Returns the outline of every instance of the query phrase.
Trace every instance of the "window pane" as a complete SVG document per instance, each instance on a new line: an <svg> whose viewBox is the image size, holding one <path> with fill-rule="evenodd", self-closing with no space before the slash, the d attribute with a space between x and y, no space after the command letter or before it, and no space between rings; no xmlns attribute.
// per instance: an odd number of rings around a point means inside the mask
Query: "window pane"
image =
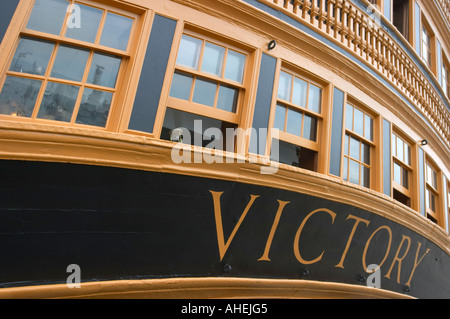
<svg viewBox="0 0 450 319"><path fill-rule="evenodd" d="M277 104L275 112L274 127L275 128L279 129L280 131L284 131L285 122L286 108L282 106Z"/></svg>
<svg viewBox="0 0 450 319"><path fill-rule="evenodd" d="M2 114L18 116L31 117L41 85L41 81L8 76L5 81L0 96L0 113Z"/></svg>
<svg viewBox="0 0 450 319"><path fill-rule="evenodd" d="M75 48L67 46L61 45L58 50L55 62L52 70L51 77L53 77L70 80L77 81L82 81L87 61L89 57L89 51Z"/></svg>
<svg viewBox="0 0 450 319"><path fill-rule="evenodd" d="M311 84L310 87L309 94L308 109L310 109L312 111L319 113L321 112L320 105L321 107L321 89Z"/></svg>
<svg viewBox="0 0 450 319"><path fill-rule="evenodd" d="M238 90L232 87L224 85L220 85L219 92L217 108L227 111L232 112L236 112L238 98L239 92Z"/></svg>
<svg viewBox="0 0 450 319"><path fill-rule="evenodd" d="M350 130L353 130L353 107L349 104L347 104L346 115L346 128Z"/></svg>
<svg viewBox="0 0 450 319"><path fill-rule="evenodd" d="M49 82L46 89L40 108L38 115L39 118L61 121L70 122L72 114L76 101L79 89L79 87L57 83Z"/></svg>
<svg viewBox="0 0 450 319"><path fill-rule="evenodd" d="M173 77L172 84L170 92L170 96L181 99L185 100L189 100L191 88L193 80L192 76L191 76L181 73L176 72Z"/></svg>
<svg viewBox="0 0 450 319"><path fill-rule="evenodd" d="M105 127L108 117L113 93L96 90L85 88L79 111L77 116L76 123L97 126L101 127Z"/></svg>
<svg viewBox="0 0 450 319"><path fill-rule="evenodd" d="M409 188L409 174L408 170L403 167L402 168L402 183L403 187L408 188Z"/></svg>
<svg viewBox="0 0 450 319"><path fill-rule="evenodd" d="M395 163L394 164L394 180L397 184L402 185L401 174L401 166L399 164Z"/></svg>
<svg viewBox="0 0 450 319"><path fill-rule="evenodd" d="M36 40L28 38L21 38L14 56L10 67L10 71L33 74L38 75L44 75L47 69L50 58L54 48L54 43L45 41Z"/></svg>
<svg viewBox="0 0 450 319"><path fill-rule="evenodd" d="M365 187L370 188L370 169L367 167L363 165L361 165L361 185Z"/></svg>
<svg viewBox="0 0 450 319"><path fill-rule="evenodd" d="M288 114L286 132L293 134L300 137L301 135L302 117L302 113L289 108L288 109Z"/></svg>
<svg viewBox="0 0 450 319"><path fill-rule="evenodd" d="M27 29L48 33L56 35L60 35L61 30L66 14L69 2L65 0L36 0L31 14L27 25Z"/></svg>
<svg viewBox="0 0 450 319"><path fill-rule="evenodd" d="M316 141L317 121L317 119L308 115L305 114L303 132L303 137L312 141Z"/></svg>
<svg viewBox="0 0 450 319"><path fill-rule="evenodd" d="M344 151L345 155L349 155L349 148L348 150L349 144L349 136L346 134L344 138Z"/></svg>
<svg viewBox="0 0 450 319"><path fill-rule="evenodd" d="M350 160L349 173L349 181L356 184L359 184L360 180L359 179L360 168L360 164L352 160Z"/></svg>
<svg viewBox="0 0 450 319"><path fill-rule="evenodd" d="M214 105L215 98L217 86L217 83L212 81L204 80L197 78L195 81L195 86L194 91L193 102L199 103L205 105L213 107Z"/></svg>
<svg viewBox="0 0 450 319"><path fill-rule="evenodd" d="M343 174L343 179L344 181L348 181L348 158L346 157L344 157Z"/></svg>
<svg viewBox="0 0 450 319"><path fill-rule="evenodd" d="M373 139L373 119L366 115L364 116L365 122L365 128L364 137L372 141Z"/></svg>
<svg viewBox="0 0 450 319"><path fill-rule="evenodd" d="M199 60L200 52L202 45L202 40L197 39L183 34L180 44L180 46L177 58L177 64L183 66L191 68L197 71Z"/></svg>
<svg viewBox="0 0 450 319"><path fill-rule="evenodd" d="M91 43L95 42L101 20L103 14L102 10L80 4L76 4L74 7L74 13L79 14L80 18L78 25L77 25L76 21L71 21L70 18L67 26L66 37L79 40L84 41Z"/></svg>
<svg viewBox="0 0 450 319"><path fill-rule="evenodd" d="M403 162L404 162L404 153L403 155L404 146L403 141L399 138L397 138L397 158Z"/></svg>
<svg viewBox="0 0 450 319"><path fill-rule="evenodd" d="M411 165L411 149L409 145L407 144L405 144L406 148L405 146L405 163L409 165Z"/></svg>
<svg viewBox="0 0 450 319"><path fill-rule="evenodd" d="M278 98L290 101L291 90L291 86L292 76L282 71L281 71L280 75L278 91Z"/></svg>
<svg viewBox="0 0 450 319"><path fill-rule="evenodd" d="M292 103L306 108L306 101L307 97L308 83L298 78L294 78L294 87L293 92Z"/></svg>
<svg viewBox="0 0 450 319"><path fill-rule="evenodd" d="M231 50L228 50L226 66L225 73L224 77L227 79L241 83L242 83L243 79L244 70L245 62L245 55L239 53Z"/></svg>
<svg viewBox="0 0 450 319"><path fill-rule="evenodd" d="M125 51L127 48L133 22L132 19L109 12L107 15L103 29L100 44L101 45L120 50Z"/></svg>
<svg viewBox="0 0 450 319"><path fill-rule="evenodd" d="M99 53L95 53L93 59L87 81L87 83L113 88L115 87L119 69L120 68L121 60L120 58L115 56L104 54Z"/></svg>
<svg viewBox="0 0 450 319"><path fill-rule="evenodd" d="M202 71L219 76L221 76L223 61L225 52L225 48L210 43L206 43L203 56L202 67Z"/></svg>
<svg viewBox="0 0 450 319"><path fill-rule="evenodd" d="M370 165L370 147L368 144L361 142L361 161L365 163L366 164Z"/></svg>
<svg viewBox="0 0 450 319"><path fill-rule="evenodd" d="M364 114L359 110L355 108L354 109L354 132L362 136L364 136Z"/></svg>
<svg viewBox="0 0 450 319"><path fill-rule="evenodd" d="M358 160L360 159L360 141L352 137L350 137L350 156L355 159Z"/></svg>

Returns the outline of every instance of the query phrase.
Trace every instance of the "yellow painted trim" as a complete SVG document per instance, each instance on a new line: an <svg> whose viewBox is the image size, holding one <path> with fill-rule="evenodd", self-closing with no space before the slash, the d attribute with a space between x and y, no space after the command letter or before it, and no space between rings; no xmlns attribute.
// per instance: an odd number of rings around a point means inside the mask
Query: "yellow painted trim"
<svg viewBox="0 0 450 319"><path fill-rule="evenodd" d="M135 280L106 281L82 283L80 288L70 288L64 284L0 289L0 299L109 299L186 299L231 298L298 298L319 299L323 298L346 299L414 299L410 296L381 289L348 284L302 280L274 279L224 278L205 277L207 278L182 278Z"/></svg>

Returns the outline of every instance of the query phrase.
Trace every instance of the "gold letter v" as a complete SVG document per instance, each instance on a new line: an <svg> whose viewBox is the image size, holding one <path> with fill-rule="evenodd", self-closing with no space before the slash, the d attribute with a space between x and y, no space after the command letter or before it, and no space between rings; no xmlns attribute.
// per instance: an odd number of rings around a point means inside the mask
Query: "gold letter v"
<svg viewBox="0 0 450 319"><path fill-rule="evenodd" d="M260 196L258 195L251 195L251 198L240 218L238 222L235 226L233 230L226 243L225 242L223 231L221 209L220 198L223 192L218 192L210 191L213 197L214 210L216 225L218 243L220 256L220 262L223 258L237 231L245 218L249 210L253 204L255 200Z"/></svg>

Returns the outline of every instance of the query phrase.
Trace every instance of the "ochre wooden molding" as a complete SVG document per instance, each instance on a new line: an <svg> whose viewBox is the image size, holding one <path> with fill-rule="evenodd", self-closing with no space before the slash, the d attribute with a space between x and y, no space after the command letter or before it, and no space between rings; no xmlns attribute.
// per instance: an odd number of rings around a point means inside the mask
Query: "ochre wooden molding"
<svg viewBox="0 0 450 319"><path fill-rule="evenodd" d="M180 278L137 280L105 281L81 283L79 288L70 288L65 284L11 288L0 289L0 299L128 299L182 299L235 298L299 298L317 299L321 298L350 299L413 299L411 296L371 287L338 283L286 279L221 278L208 277L204 278Z"/></svg>

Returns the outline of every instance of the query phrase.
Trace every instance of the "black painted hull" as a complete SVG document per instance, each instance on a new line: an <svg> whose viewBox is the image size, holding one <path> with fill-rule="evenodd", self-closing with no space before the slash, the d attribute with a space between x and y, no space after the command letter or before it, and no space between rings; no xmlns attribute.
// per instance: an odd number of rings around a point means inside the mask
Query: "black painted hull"
<svg viewBox="0 0 450 319"><path fill-rule="evenodd" d="M94 166L68 164L13 161L2 161L0 165L1 174L0 193L0 288L65 283L69 275L66 271L68 264L80 265L82 282L130 279L143 279L181 277L231 277L311 280L359 285L365 285L368 275L362 264L381 263L379 288L420 298L450 298L450 257L441 248L409 229L373 213L345 204L283 190L234 182L171 174ZM218 215L223 220L223 228L218 223Z"/></svg>

